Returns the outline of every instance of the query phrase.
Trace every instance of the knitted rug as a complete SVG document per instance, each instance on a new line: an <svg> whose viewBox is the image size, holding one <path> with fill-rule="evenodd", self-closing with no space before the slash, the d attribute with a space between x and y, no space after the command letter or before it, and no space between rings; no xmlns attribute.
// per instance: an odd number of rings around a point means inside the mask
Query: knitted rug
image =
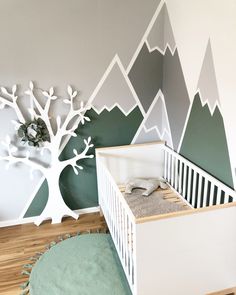
<svg viewBox="0 0 236 295"><path fill-rule="evenodd" d="M86 234L73 237L56 244L41 256L33 267L30 274L28 288L31 295L81 295L131 295L131 293L110 235L108 234Z"/></svg>

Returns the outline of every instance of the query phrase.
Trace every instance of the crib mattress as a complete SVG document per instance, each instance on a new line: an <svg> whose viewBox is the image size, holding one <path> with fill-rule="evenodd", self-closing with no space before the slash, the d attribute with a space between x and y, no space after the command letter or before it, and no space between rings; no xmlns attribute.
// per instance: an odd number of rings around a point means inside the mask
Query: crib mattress
<svg viewBox="0 0 236 295"><path fill-rule="evenodd" d="M173 192L172 193L172 197L168 197L170 194L170 190L160 190L154 191L149 197L141 196L144 190L140 189L134 189L131 194L127 194L123 192L123 195L133 214L136 218L140 218L152 216L171 213L188 209L191 209L181 200L175 195L173 198Z"/></svg>

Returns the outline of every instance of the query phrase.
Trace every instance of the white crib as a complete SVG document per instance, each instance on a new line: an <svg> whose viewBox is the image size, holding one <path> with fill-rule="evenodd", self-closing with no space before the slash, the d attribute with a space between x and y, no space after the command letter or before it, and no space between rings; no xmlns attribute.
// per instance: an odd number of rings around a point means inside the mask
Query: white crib
<svg viewBox="0 0 236 295"><path fill-rule="evenodd" d="M96 149L97 173L99 200L100 207L104 215L133 295L199 295L234 286L236 282L236 192L207 173L165 146L164 142ZM127 204L119 188L130 177L161 177L165 178L175 193L179 194L193 209L189 210L137 219Z"/></svg>

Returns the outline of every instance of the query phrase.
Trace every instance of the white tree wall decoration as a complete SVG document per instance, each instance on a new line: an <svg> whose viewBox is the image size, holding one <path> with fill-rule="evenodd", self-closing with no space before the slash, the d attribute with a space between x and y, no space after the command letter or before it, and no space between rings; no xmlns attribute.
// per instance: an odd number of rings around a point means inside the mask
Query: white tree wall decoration
<svg viewBox="0 0 236 295"><path fill-rule="evenodd" d="M53 129L53 118L50 118L49 111L53 100L59 99L54 93L54 88L52 87L48 91L42 91L42 95L46 98L46 102L42 105L36 95L33 83L29 82L29 89L24 93L29 96L31 103L28 111L32 119L40 119L44 121L48 131L50 140L39 147L41 156L47 148L50 154L50 162L46 164L32 157L30 152L32 148L25 145L23 153L19 150L17 144L12 142L9 135L6 136L6 140L2 143L6 148L5 155L0 156L0 160L7 160L6 168L17 163L22 163L31 167L31 172L38 169L44 175L48 183L49 192L47 204L40 216L36 219L35 224L40 225L46 219L51 218L53 223L60 223L63 216L70 216L76 219L80 217L66 205L62 197L59 186L59 176L66 166L71 165L76 175L84 168L77 164L79 160L87 158L93 158L93 155L87 155L88 151L93 145L91 142L91 137L84 139L85 147L83 151L79 153L75 148L73 151L74 155L72 158L62 161L59 158L63 141L66 135L76 137L75 129L78 127L79 120L82 124L90 120L85 114L90 107L82 102L80 104L80 108L76 109L74 101L78 94L77 91L73 91L71 86L68 86L67 90L69 97L62 101L69 106L69 110L63 120L59 114L56 118L55 126ZM23 114L18 103L18 97L16 94L17 88L15 84L10 92L6 88L1 87L2 96L0 96L0 108L2 109L7 106L13 109L17 115L18 121L13 121L17 130L21 125L27 122L27 116Z"/></svg>

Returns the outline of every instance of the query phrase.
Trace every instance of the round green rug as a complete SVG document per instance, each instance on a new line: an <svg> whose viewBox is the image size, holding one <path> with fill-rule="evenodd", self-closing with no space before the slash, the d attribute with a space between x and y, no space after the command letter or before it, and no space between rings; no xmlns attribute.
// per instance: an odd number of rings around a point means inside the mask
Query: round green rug
<svg viewBox="0 0 236 295"><path fill-rule="evenodd" d="M110 235L106 234L87 234L70 238L57 244L41 256L31 271L29 282L30 295L118 295L131 295L131 293L116 251Z"/></svg>

